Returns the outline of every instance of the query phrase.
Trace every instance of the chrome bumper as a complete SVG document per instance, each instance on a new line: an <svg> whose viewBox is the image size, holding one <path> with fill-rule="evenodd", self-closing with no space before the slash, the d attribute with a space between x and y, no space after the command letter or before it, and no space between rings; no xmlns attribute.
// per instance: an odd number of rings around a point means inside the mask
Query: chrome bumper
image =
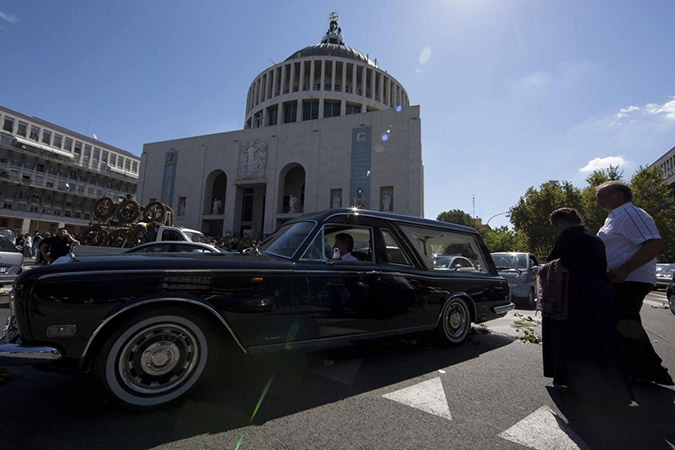
<svg viewBox="0 0 675 450"><path fill-rule="evenodd" d="M5 325L3 330L4 334L0 339L0 366L35 365L54 362L62 358L61 352L56 348L44 346L23 346L16 325L14 316L10 314Z"/></svg>
<svg viewBox="0 0 675 450"><path fill-rule="evenodd" d="M510 311L514 309L515 309L515 307L514 303L510 302L509 304L500 306L496 306L492 308L494 313L501 316L505 315Z"/></svg>
<svg viewBox="0 0 675 450"><path fill-rule="evenodd" d="M44 346L23 346L20 341L13 343L0 344L0 366L35 365L54 362L59 360L62 356L61 352L55 348ZM6 336L3 336L0 340L5 341Z"/></svg>

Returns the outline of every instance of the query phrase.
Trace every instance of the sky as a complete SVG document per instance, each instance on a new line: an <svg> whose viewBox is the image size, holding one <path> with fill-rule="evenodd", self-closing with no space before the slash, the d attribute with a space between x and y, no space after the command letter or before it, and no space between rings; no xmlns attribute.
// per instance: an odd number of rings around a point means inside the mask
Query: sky
<svg viewBox="0 0 675 450"><path fill-rule="evenodd" d="M243 129L247 88L258 74L304 47L318 43L328 27L330 12L337 11L346 44L368 55L405 87L412 104L421 108L425 204L425 217L434 218L443 211L459 209L496 227L510 225L507 212L529 189L551 180L566 180L581 188L592 170L619 165L628 180L639 167L650 165L675 145L675 0L550 0L406 0L276 1L136 0L104 1L0 0L0 37L3 67L0 77L0 105L98 139L139 156L145 143Z"/></svg>

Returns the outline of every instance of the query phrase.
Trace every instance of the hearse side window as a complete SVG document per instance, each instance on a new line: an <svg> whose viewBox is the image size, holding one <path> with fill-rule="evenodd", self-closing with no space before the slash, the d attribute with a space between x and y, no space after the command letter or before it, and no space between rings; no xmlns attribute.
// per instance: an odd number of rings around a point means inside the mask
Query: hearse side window
<svg viewBox="0 0 675 450"><path fill-rule="evenodd" d="M284 225L280 228L272 235L260 244L258 248L261 252L288 258L291 258L307 238L309 234L315 226L315 222L298 222L296 223Z"/></svg>
<svg viewBox="0 0 675 450"><path fill-rule="evenodd" d="M488 269L475 236L471 234L439 229L433 229L406 225L402 225L401 228L420 255L425 264L427 270L478 273L487 273Z"/></svg>
<svg viewBox="0 0 675 450"><path fill-rule="evenodd" d="M351 254L359 261L351 261L356 263L367 262L373 262L374 255L372 250L373 232L371 228L367 227L360 227L344 225L325 225L315 238L301 258L302 261L321 261L332 260L333 250L335 246L335 240L338 235L342 233L348 234L352 238L354 245ZM340 264L350 262L337 259L334 261Z"/></svg>
<svg viewBox="0 0 675 450"><path fill-rule="evenodd" d="M387 261L390 264L412 266L412 265L407 256L401 247L401 246L390 231L386 229L382 229L381 231L385 243L386 249L385 253Z"/></svg>

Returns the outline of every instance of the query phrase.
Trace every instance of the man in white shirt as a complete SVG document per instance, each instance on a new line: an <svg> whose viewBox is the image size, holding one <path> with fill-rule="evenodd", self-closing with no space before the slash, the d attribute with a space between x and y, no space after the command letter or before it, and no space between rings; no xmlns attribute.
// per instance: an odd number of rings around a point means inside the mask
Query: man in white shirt
<svg viewBox="0 0 675 450"><path fill-rule="evenodd" d="M608 274L617 299L619 311L619 320L617 327L623 339L624 347L632 376L635 381L649 381L665 385L675 385L666 368L661 365L662 360L656 353L641 323L640 310L643 300L655 285L656 257L663 249L663 242L653 219L648 213L632 204L632 192L629 186L618 181L610 181L596 187L596 199L599 206L608 212L608 216L603 226L598 232L598 237L604 242L606 250Z"/></svg>
<svg viewBox="0 0 675 450"><path fill-rule="evenodd" d="M338 233L335 238L335 248L339 249L340 255L340 261L349 261L354 262L359 260L350 252L353 250L354 242L352 236L346 233Z"/></svg>

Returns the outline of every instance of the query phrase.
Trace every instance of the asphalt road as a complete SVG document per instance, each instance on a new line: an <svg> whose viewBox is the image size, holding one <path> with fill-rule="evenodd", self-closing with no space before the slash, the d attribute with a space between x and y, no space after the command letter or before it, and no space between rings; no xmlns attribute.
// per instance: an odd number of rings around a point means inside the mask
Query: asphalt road
<svg viewBox="0 0 675 450"><path fill-rule="evenodd" d="M183 449L358 449L569 448L618 449L629 448L672 449L675 442L675 389L653 385L635 387L637 404L620 410L601 409L554 388L541 374L541 345L520 341L524 333L513 326L534 312L514 311L505 318L487 323L488 334L476 333L464 345L450 349L436 347L423 335L351 348L320 352L275 354L230 365L182 402L140 413L105 403L94 385L81 375L45 373L26 366L9 368L11 377L0 388L4 413L0 423L0 449L133 449L150 448ZM675 315L662 307L666 296L658 292L650 294L642 313L643 321L665 365L675 372ZM7 316L7 298L0 296L0 321Z"/></svg>

